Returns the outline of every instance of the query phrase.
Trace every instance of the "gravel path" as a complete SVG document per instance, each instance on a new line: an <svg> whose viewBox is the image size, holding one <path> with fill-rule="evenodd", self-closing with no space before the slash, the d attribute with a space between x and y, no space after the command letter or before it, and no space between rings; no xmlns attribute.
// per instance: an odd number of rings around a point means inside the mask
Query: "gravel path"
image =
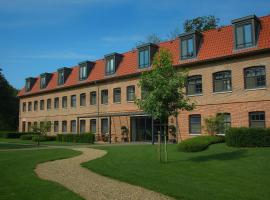
<svg viewBox="0 0 270 200"><path fill-rule="evenodd" d="M77 150L82 152L82 154L78 156L72 158L53 161L48 162L37 165L35 171L39 177L46 180L50 180L61 184L74 192L78 194L82 197L87 200L118 200L122 199L143 200L159 200L172 199L161 194L145 189L141 187L135 186L99 175L91 171L80 166L81 163L101 157L105 155L106 151L88 148L73 148L73 150Z"/></svg>

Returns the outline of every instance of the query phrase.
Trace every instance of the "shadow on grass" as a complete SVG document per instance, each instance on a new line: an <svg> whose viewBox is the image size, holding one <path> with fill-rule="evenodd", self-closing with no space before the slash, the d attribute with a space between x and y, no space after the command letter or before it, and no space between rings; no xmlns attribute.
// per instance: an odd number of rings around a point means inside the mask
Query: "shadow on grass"
<svg viewBox="0 0 270 200"><path fill-rule="evenodd" d="M242 158L247 156L246 154L246 150L236 150L238 151L227 152L215 154L207 155L202 156L194 157L188 160L195 162L205 162L213 160L222 160L220 161L227 160L234 160Z"/></svg>

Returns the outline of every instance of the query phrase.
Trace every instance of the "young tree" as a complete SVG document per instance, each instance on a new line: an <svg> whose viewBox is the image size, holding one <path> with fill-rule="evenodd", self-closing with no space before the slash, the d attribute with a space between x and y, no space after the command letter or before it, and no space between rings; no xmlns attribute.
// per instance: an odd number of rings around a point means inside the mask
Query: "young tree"
<svg viewBox="0 0 270 200"><path fill-rule="evenodd" d="M220 20L214 16L212 15L208 15L210 16L203 16L188 20L187 19L184 23L184 30L185 32L189 32L193 30L202 31L204 31L216 28L217 27Z"/></svg>
<svg viewBox="0 0 270 200"><path fill-rule="evenodd" d="M37 125L35 125L31 126L32 130L35 134L36 136L37 146L40 146L40 140L42 136L46 137L46 136L49 131L51 127L51 123L47 121L43 121L45 122L41 122L39 126Z"/></svg>
<svg viewBox="0 0 270 200"><path fill-rule="evenodd" d="M224 122L224 115L220 114L219 115L213 116L211 116L207 118L206 117L204 121L205 123L205 128L208 134L210 135L214 135L222 133L224 133L226 129L226 126Z"/></svg>
<svg viewBox="0 0 270 200"><path fill-rule="evenodd" d="M139 85L144 92L143 98L136 100L136 103L140 109L151 115L155 119L160 119L163 125L167 122L169 116L177 116L180 109L181 110L191 110L194 108L194 104L190 103L188 99L184 94L184 90L186 79L186 73L178 71L173 67L172 61L172 57L171 52L165 49L162 49L154 56L152 70L143 72L140 78ZM167 147L166 145L167 129L165 125L163 131L164 129L165 155L165 162L167 162Z"/></svg>

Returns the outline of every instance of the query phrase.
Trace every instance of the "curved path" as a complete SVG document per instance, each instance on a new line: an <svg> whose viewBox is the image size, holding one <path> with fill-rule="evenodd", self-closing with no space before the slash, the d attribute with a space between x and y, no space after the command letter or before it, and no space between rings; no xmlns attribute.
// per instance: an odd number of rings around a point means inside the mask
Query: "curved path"
<svg viewBox="0 0 270 200"><path fill-rule="evenodd" d="M122 199L143 200L159 200L172 199L163 195L146 189L141 187L135 186L99 175L91 171L80 166L81 163L101 157L105 155L106 151L88 148L73 148L73 150L77 150L82 152L82 154L78 156L71 158L59 160L38 164L35 171L39 177L46 180L50 180L61 184L72 191L78 194L82 197L87 200L118 200Z"/></svg>

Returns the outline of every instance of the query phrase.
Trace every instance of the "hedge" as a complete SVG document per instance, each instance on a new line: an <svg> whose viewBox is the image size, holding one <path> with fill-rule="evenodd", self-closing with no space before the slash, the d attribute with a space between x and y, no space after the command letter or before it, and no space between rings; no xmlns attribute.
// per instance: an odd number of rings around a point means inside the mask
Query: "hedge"
<svg viewBox="0 0 270 200"><path fill-rule="evenodd" d="M229 146L242 147L269 147L270 145L270 130L268 127L267 129L263 128L249 128L242 127L238 128L230 128L230 129L226 131L226 137L225 135L226 144Z"/></svg>
<svg viewBox="0 0 270 200"><path fill-rule="evenodd" d="M1 132L0 133L0 138L19 138L23 135L28 134L35 134L31 132L13 132L7 131L3 131Z"/></svg>
<svg viewBox="0 0 270 200"><path fill-rule="evenodd" d="M89 143L93 144L95 140L95 135L91 133L75 134L71 134L67 133L69 134L58 134L57 137L57 141L62 142L66 142L83 143Z"/></svg>
<svg viewBox="0 0 270 200"><path fill-rule="evenodd" d="M47 141L47 140L46 136L40 135L41 136L35 135L32 137L32 141L37 142L39 138L39 142L43 142Z"/></svg>
<svg viewBox="0 0 270 200"><path fill-rule="evenodd" d="M33 136L33 134L23 134L25 135L21 135L20 138L22 140L32 140Z"/></svg>
<svg viewBox="0 0 270 200"><path fill-rule="evenodd" d="M225 142L225 138L222 136L198 136L185 140L178 144L178 150L184 152L197 152L202 151L206 149L212 144L221 143Z"/></svg>

